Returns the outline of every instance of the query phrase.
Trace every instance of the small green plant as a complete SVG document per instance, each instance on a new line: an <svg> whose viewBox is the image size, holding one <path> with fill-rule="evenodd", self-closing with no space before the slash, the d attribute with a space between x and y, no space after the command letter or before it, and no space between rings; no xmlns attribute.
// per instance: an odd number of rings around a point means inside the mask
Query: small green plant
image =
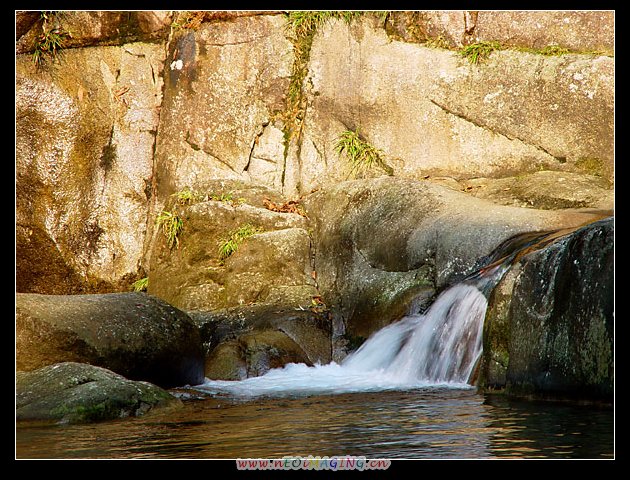
<svg viewBox="0 0 630 480"><path fill-rule="evenodd" d="M436 37L430 38L425 42L425 46L430 48L449 49L450 45L448 41L443 35L439 35Z"/></svg>
<svg viewBox="0 0 630 480"><path fill-rule="evenodd" d="M345 154L351 165L351 173L356 174L361 171L370 169L374 167L380 167L391 175L393 172L391 167L387 165L383 159L383 152L366 142L357 131L345 130L339 137L334 148L339 155Z"/></svg>
<svg viewBox="0 0 630 480"><path fill-rule="evenodd" d="M459 50L459 54L463 57L467 59L472 64L478 64L480 60L487 58L493 51L502 49L501 43L494 41L490 41L488 42L480 42L476 43L466 46Z"/></svg>
<svg viewBox="0 0 630 480"><path fill-rule="evenodd" d="M148 287L148 277L144 277L144 278L138 280L131 285L133 291L135 292L139 292L146 291Z"/></svg>
<svg viewBox="0 0 630 480"><path fill-rule="evenodd" d="M60 28L52 28L45 31L37 38L32 56L32 60L37 68L41 68L45 63L47 57L54 61L58 56L60 50L64 48L65 44L65 40L69 37L69 34Z"/></svg>
<svg viewBox="0 0 630 480"><path fill-rule="evenodd" d="M550 45L546 46L540 50L540 54L548 56L559 55L564 55L569 53L569 50L563 47L561 47L557 45Z"/></svg>
<svg viewBox="0 0 630 480"><path fill-rule="evenodd" d="M356 11L289 11L286 15L288 26L298 38L310 35L326 22L334 18L342 19L349 23L354 19L364 13Z"/></svg>
<svg viewBox="0 0 630 480"><path fill-rule="evenodd" d="M263 228L254 226L248 223L229 233L227 238L220 244L219 251L219 259L222 263L230 256L237 251L241 243L248 238L263 231Z"/></svg>
<svg viewBox="0 0 630 480"><path fill-rule="evenodd" d="M190 205L199 201L202 200L202 195L192 190L188 187L185 187L184 189L171 195L176 198L177 203L181 205Z"/></svg>
<svg viewBox="0 0 630 480"><path fill-rule="evenodd" d="M223 202L228 203L233 202L234 198L234 194L232 190L228 192L224 192L214 193L209 194L209 199L211 200Z"/></svg>
<svg viewBox="0 0 630 480"><path fill-rule="evenodd" d="M209 193L207 197L210 200L217 201L230 204L235 207L240 205L245 202L245 198L234 198L234 194L233 190L228 192Z"/></svg>
<svg viewBox="0 0 630 480"><path fill-rule="evenodd" d="M156 225L161 228L167 240L167 244L171 249L175 246L179 247L179 235L183 227L183 220L175 213L166 211L162 211L158 216L156 220Z"/></svg>

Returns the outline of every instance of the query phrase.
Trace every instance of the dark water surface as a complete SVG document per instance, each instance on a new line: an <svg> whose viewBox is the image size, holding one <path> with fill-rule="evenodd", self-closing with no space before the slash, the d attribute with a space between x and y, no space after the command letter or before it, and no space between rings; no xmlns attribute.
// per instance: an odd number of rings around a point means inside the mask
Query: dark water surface
<svg viewBox="0 0 630 480"><path fill-rule="evenodd" d="M474 459L505 457L522 458L614 458L614 422L612 409L539 402L512 401L500 396L484 396L471 389L426 388L412 391L390 391L297 397L241 399L214 397L186 400L182 409L148 416L88 425L60 425L38 426L19 423L16 432L16 458L178 458L280 458L284 456L364 456L368 458L445 459L451 458Z"/></svg>

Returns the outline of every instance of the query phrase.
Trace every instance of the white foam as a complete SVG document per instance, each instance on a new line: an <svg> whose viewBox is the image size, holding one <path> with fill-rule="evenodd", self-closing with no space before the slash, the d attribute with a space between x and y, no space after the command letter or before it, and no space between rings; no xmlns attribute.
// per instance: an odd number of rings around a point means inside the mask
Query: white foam
<svg viewBox="0 0 630 480"><path fill-rule="evenodd" d="M443 292L425 314L408 316L376 332L355 352L347 357L341 364L333 363L322 365L288 364L281 368L271 370L264 375L239 381L208 380L195 388L214 394L221 393L245 397L265 395L273 396L332 393L365 392L387 390L403 390L436 386L455 388L470 388L467 382L481 352L483 322L487 305L486 299L478 289L470 285L459 284Z"/></svg>

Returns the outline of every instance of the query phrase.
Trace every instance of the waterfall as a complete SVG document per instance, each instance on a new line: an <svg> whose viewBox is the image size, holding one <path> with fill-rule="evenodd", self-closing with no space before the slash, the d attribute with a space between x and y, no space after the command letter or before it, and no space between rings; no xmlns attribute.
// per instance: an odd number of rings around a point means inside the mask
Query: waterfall
<svg viewBox="0 0 630 480"><path fill-rule="evenodd" d="M423 382L438 383L466 383L482 350L482 333L487 303L485 296L474 285L458 284L442 293L425 314L408 316L380 330L370 337L359 349L344 360L342 366L352 369L360 369L367 372L377 370L382 372L403 383Z"/></svg>
<svg viewBox="0 0 630 480"><path fill-rule="evenodd" d="M261 376L238 381L209 380L195 388L215 394L224 393L241 396L334 393L443 386L454 388L470 388L469 381L482 352L482 334L487 304L486 298L515 261L531 252L544 247L574 231L577 227L556 230L520 233L504 241L489 255L478 261L473 273L458 283L443 291L424 314L409 315L377 331L356 351L348 356L339 365L335 362L325 365L288 364L281 368L272 370Z"/></svg>
<svg viewBox="0 0 630 480"><path fill-rule="evenodd" d="M456 388L470 388L467 382L482 351L482 333L487 301L482 292L470 282L463 282L445 290L424 314L410 315L376 332L355 352L346 357L341 364L333 363L310 367L303 364L288 364L282 368L274 369L259 377L253 377L240 381L208 380L196 389L215 394L225 393L238 396L310 394L407 389L440 385Z"/></svg>

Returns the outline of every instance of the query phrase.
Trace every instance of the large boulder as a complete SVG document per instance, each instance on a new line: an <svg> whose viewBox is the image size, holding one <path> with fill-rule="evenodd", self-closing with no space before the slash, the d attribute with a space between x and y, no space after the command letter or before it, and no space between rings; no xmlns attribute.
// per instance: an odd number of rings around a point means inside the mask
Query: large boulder
<svg viewBox="0 0 630 480"><path fill-rule="evenodd" d="M484 333L484 355L481 368L480 385L483 389L504 389L509 395L612 401L614 381L614 220L610 218L587 225L547 247L523 257L498 285L490 299Z"/></svg>
<svg viewBox="0 0 630 480"><path fill-rule="evenodd" d="M280 213L247 203L240 203L240 194L235 192L233 196L236 202L211 200L187 206L173 206L179 210L183 225L177 248L170 248L160 232L156 233L150 262L148 292L183 310L196 310L207 311L254 303L283 303L310 302L311 297L317 294L310 258L310 237L307 231L308 220L296 213ZM243 240L233 254L222 259L219 254L220 246L230 238L231 233L247 225L260 229L259 233ZM244 195L243 199L260 205L263 199L270 195L266 194L254 200Z"/></svg>
<svg viewBox="0 0 630 480"><path fill-rule="evenodd" d="M139 274L139 266L142 260L153 169L153 153L162 94L161 72L164 55L163 47L155 44L135 43L121 46L67 49L63 53L63 63L55 62L40 70L35 69L29 54L16 56L16 287L18 292L52 294L97 293L126 290Z"/></svg>
<svg viewBox="0 0 630 480"><path fill-rule="evenodd" d="M321 303L305 302L301 305L296 303L297 307L282 307L280 303L235 307L209 312L189 312L199 326L207 354L205 372L206 377L213 379L236 380L264 374L271 368L281 367L288 363L304 363L308 365L325 364L331 362L331 329L330 316L326 306Z"/></svg>
<svg viewBox="0 0 630 480"><path fill-rule="evenodd" d="M106 369L92 365L70 362L65 362L47 366L30 372L16 372L16 421L30 420L55 421L59 423L86 423L123 418L133 416L140 416L157 409L181 405L181 401L162 389L147 382L131 381Z"/></svg>
<svg viewBox="0 0 630 480"><path fill-rule="evenodd" d="M29 371L51 364L68 361L86 363L104 367L133 380L144 380L166 388L203 382L204 355L198 327L186 314L159 299L143 293L127 293L60 296L17 293L16 298L16 370Z"/></svg>
<svg viewBox="0 0 630 480"><path fill-rule="evenodd" d="M273 368L280 368L289 363L306 363L312 365L307 359L305 354L296 343L283 332L276 330L267 330L241 335L237 339L221 343L210 355L207 359L205 373L209 379L226 380L238 380L263 375Z"/></svg>
<svg viewBox="0 0 630 480"><path fill-rule="evenodd" d="M573 227L601 218L594 214L575 211L547 211L498 205L428 181L417 181L388 177L349 181L320 190L305 199L305 206L313 225L315 265L320 293L335 313L333 339L341 335L348 337L365 337L407 313L410 308L421 309L436 292L475 271L479 260L490 254L501 242L518 233Z"/></svg>

